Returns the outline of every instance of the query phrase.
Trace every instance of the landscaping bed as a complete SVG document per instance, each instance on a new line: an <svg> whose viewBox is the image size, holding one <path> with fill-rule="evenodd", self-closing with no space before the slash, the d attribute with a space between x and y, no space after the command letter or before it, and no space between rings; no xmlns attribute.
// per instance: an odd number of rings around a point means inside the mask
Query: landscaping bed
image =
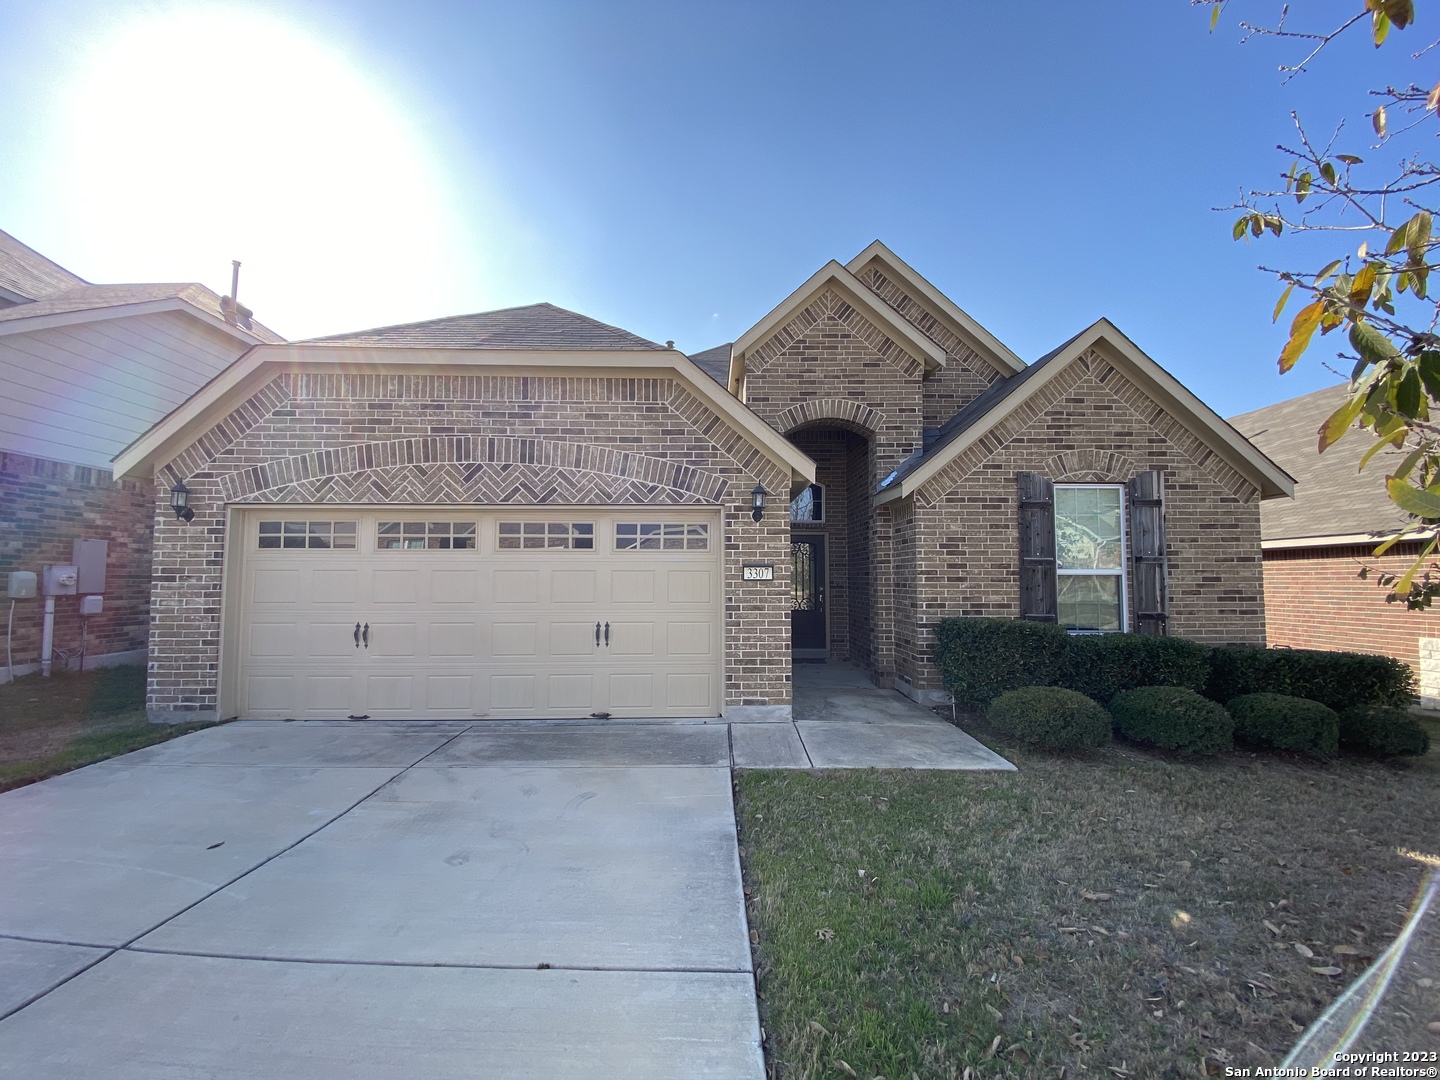
<svg viewBox="0 0 1440 1080"><path fill-rule="evenodd" d="M47 679L34 674L0 686L0 792L194 731L211 724L155 725L147 721L144 707L146 671L142 666L125 666L80 673L59 673Z"/></svg>
<svg viewBox="0 0 1440 1080"><path fill-rule="evenodd" d="M1409 853L1440 854L1440 752L1391 763L1346 755L1333 760L1240 751L1196 761L1122 743L1074 757L1027 752L992 738L985 740L1020 767L1016 774L891 771L749 772L738 777L737 809L769 1067L773 1077L1148 1077L1224 1075L1225 1067L1274 1066L1330 1001L1382 950L1402 926L1426 865ZM1390 1049L1439 1050L1440 991L1429 987L1400 1022L1414 1044Z"/></svg>

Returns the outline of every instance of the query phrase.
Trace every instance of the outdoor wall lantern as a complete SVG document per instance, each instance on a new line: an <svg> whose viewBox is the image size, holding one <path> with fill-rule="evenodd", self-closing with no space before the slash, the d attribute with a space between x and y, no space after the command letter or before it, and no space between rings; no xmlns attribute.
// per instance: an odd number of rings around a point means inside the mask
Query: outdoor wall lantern
<svg viewBox="0 0 1440 1080"><path fill-rule="evenodd" d="M757 483L756 487L751 491L752 499L752 506L751 515L754 522L760 522L763 517L765 505L765 500L767 493L761 484Z"/></svg>
<svg viewBox="0 0 1440 1080"><path fill-rule="evenodd" d="M170 489L170 504L178 519L188 522L194 518L194 512L189 505L190 490L184 485L182 480Z"/></svg>

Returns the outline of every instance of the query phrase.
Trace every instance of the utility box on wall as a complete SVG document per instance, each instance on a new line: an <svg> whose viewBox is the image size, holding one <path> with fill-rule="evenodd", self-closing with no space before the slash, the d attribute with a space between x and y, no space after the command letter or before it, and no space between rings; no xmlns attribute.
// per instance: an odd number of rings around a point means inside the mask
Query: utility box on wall
<svg viewBox="0 0 1440 1080"><path fill-rule="evenodd" d="M78 575L77 568L73 565L44 565L42 569L42 591L45 596L57 596L76 595ZM47 606L47 616L54 608Z"/></svg>
<svg viewBox="0 0 1440 1080"><path fill-rule="evenodd" d="M72 545L72 562L77 571L77 585L76 592L80 594L104 594L106 584L106 566L108 554L108 541L101 539L75 539Z"/></svg>
<svg viewBox="0 0 1440 1080"><path fill-rule="evenodd" d="M37 594L37 575L32 571L11 571L8 577L7 597L11 599L34 598Z"/></svg>

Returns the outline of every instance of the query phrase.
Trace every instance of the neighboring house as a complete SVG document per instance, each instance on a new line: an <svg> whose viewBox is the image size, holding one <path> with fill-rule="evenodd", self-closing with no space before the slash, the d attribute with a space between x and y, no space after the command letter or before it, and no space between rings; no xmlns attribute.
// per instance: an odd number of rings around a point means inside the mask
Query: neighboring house
<svg viewBox="0 0 1440 1080"><path fill-rule="evenodd" d="M1412 564L1422 546L1417 542L1400 544L1379 559L1372 557L1380 537L1392 534L1410 520L1388 498L1383 479L1401 455L1386 451L1377 455L1361 473L1359 461L1375 440L1366 431L1352 431L1320 455L1317 436L1322 423L1341 406L1347 395L1347 384L1340 384L1231 418L1231 424L1296 478L1295 499L1265 504L1261 513L1266 602L1266 631L1270 644L1297 648L1358 651L1393 656L1411 665L1419 680L1423 705L1440 708L1440 613L1408 611L1403 604L1386 604L1375 573L1361 580L1361 567L1401 572Z"/></svg>
<svg viewBox="0 0 1440 1080"><path fill-rule="evenodd" d="M112 480L111 457L257 343L282 340L225 299L197 284L92 285L0 231L0 591L12 570L40 571L43 564L70 564L76 538L108 541L102 613L89 619L86 663L145 662L151 580L151 535L155 511L148 484ZM16 600L12 648L17 676L39 667L43 599ZM56 601L56 660L77 664L82 635L78 596L62 596ZM0 681L8 677L5 656L0 655ZM10 598L0 592L8 616Z"/></svg>
<svg viewBox="0 0 1440 1080"><path fill-rule="evenodd" d="M152 483L157 519L149 708L157 721L198 716L418 718L723 715L735 721L790 716L792 657L848 659L923 702L944 698L933 656L933 626L946 615L1026 616L1085 630L1165 632L1212 642L1263 642L1259 503L1291 491L1291 479L1104 320L1029 367L878 242L845 266L830 262L735 343L690 356L546 304L255 348L114 459L117 475ZM174 490L189 501L190 522L167 510Z"/></svg>

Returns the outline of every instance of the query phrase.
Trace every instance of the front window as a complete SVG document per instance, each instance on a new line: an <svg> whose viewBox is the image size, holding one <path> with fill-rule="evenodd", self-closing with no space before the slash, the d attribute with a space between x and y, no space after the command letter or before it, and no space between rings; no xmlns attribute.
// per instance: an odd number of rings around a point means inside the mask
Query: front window
<svg viewBox="0 0 1440 1080"><path fill-rule="evenodd" d="M800 523L819 523L824 521L823 510L823 487L818 484L813 484L804 489L790 504L790 521Z"/></svg>
<svg viewBox="0 0 1440 1080"><path fill-rule="evenodd" d="M1118 485L1056 485L1054 489L1058 623L1072 631L1120 632L1126 630L1122 488Z"/></svg>

